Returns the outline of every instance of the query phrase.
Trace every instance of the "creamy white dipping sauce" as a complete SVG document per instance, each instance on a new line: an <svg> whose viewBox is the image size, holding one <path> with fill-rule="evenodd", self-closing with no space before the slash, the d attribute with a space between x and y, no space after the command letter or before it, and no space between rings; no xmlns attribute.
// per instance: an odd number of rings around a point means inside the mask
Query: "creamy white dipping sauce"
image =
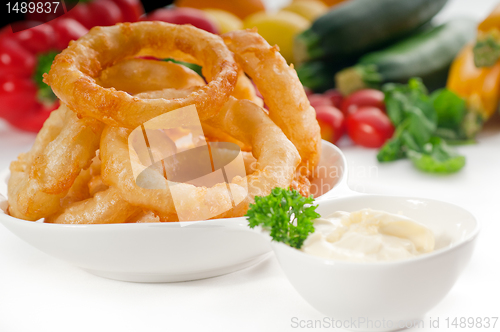
<svg viewBox="0 0 500 332"><path fill-rule="evenodd" d="M433 232L425 226L402 215L387 213L388 212L367 209L354 212L348 212L338 211L326 217L322 217L314 220L315 232L309 235L301 248L303 252L324 258L338 260L364 262L389 261L411 258L434 250L435 241Z"/></svg>

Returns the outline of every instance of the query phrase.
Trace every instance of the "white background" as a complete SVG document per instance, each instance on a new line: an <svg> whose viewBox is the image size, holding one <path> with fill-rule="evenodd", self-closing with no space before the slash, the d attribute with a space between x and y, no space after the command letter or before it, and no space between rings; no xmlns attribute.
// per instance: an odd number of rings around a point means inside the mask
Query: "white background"
<svg viewBox="0 0 500 332"><path fill-rule="evenodd" d="M286 279L274 256L255 266L226 276L199 281L171 284L139 284L113 281L93 276L53 258L31 247L0 226L0 332L29 332L135 331L296 331L291 326L292 316L304 320L322 319L323 316L301 299ZM459 148L467 157L467 166L457 174L449 176L437 176L420 173L405 160L385 165L376 164L376 151L351 146L347 140L340 143L347 157L351 172L349 182L352 188L369 193L386 193L436 198L457 204L471 211L483 225L476 251L467 269L446 298L426 316L426 327L429 317L441 319L441 331L462 331L467 329L447 329L443 327L445 318L500 316L500 213L500 120L497 116L480 135L478 144ZM0 170L7 168L10 161L31 146L35 136L15 131L0 122ZM456 0L451 2L440 15L440 20L462 15L480 19L488 13L497 1L487 0ZM275 1L270 5L274 8L288 1ZM495 330L500 330L500 322Z"/></svg>

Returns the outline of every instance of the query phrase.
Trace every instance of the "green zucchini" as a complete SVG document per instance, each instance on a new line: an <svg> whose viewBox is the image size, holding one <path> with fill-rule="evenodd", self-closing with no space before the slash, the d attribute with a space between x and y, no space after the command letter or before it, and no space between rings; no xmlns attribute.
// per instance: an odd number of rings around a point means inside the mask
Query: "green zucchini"
<svg viewBox="0 0 500 332"><path fill-rule="evenodd" d="M331 57L338 59L362 54L388 44L408 34L429 21L443 8L448 0L350 0L338 6L317 19L310 28L297 36L294 43L294 57L296 62L300 63L310 60Z"/></svg>
<svg viewBox="0 0 500 332"><path fill-rule="evenodd" d="M316 92L323 92L335 86L335 82L334 78L337 73L346 68L355 65L358 59L354 58L344 61L337 62L339 61L322 60L312 61L301 64L296 70L299 78L302 84Z"/></svg>
<svg viewBox="0 0 500 332"><path fill-rule="evenodd" d="M345 69L337 74L335 78L337 88L345 95L364 88L378 88L382 84L388 82L406 83L412 77L420 77L428 88L433 90L445 85L449 68L454 58L465 45L475 37L476 22L465 19L456 19L444 24L416 34L383 50L367 54L361 57L357 65L353 67Z"/></svg>

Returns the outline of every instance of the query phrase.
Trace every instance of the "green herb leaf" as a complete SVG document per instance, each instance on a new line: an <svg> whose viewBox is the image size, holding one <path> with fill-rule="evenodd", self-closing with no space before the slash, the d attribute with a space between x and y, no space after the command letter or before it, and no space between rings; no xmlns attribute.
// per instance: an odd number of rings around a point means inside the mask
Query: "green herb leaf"
<svg viewBox="0 0 500 332"><path fill-rule="evenodd" d="M43 82L43 75L49 72L55 57L59 52L51 51L50 52L38 55L37 60L37 64L33 78L38 87L37 97L40 102L44 104L51 104L57 100L57 98L50 87Z"/></svg>
<svg viewBox="0 0 500 332"><path fill-rule="evenodd" d="M421 109L417 107L413 106L410 112L406 113L409 119L408 131L412 136L418 145L422 145L429 141L429 140L436 129L436 125L431 119L427 118Z"/></svg>
<svg viewBox="0 0 500 332"><path fill-rule="evenodd" d="M385 143L383 147L379 151L377 155L377 160L380 162L389 162L405 158L406 154L403 148L403 140L399 137L393 137L392 139Z"/></svg>
<svg viewBox="0 0 500 332"><path fill-rule="evenodd" d="M473 124L477 121L468 119L464 100L449 90L443 89L429 96L426 88L419 78L411 78L407 85L401 84L386 84L383 88L388 116L396 127L395 136L383 146L377 155L377 159L381 162L386 162L409 157L418 168L426 172L443 173L449 173L457 171L462 168L465 163L465 157L460 156L439 137L455 142L460 142L470 137L463 133L475 132Z"/></svg>
<svg viewBox="0 0 500 332"><path fill-rule="evenodd" d="M315 201L311 196L307 198L301 196L298 191L283 189L278 187L273 189L270 195L263 197L255 196L255 204L250 204L250 207L246 215L248 218L250 229L259 226L270 232L270 235L274 241L285 243L295 248L300 249L309 234L314 233L314 228L312 220L321 217L315 210L318 207L310 205Z"/></svg>
<svg viewBox="0 0 500 332"><path fill-rule="evenodd" d="M433 101L433 105L436 111L438 120L438 126L442 128L446 128L458 130L463 122L466 112L466 104L465 100L457 95L451 91L447 89L443 89L437 91L432 94L431 98Z"/></svg>
<svg viewBox="0 0 500 332"><path fill-rule="evenodd" d="M417 151L411 150L408 151L408 156L416 167L421 170L426 172L447 174L457 172L465 166L465 157L460 155L453 149L442 139L438 137L432 137L423 149L423 153Z"/></svg>
<svg viewBox="0 0 500 332"><path fill-rule="evenodd" d="M204 77L202 73L202 67L199 65L192 63L176 60L172 58L166 58L168 59L164 59L164 61L171 62L182 65L191 69L196 72L196 73L202 77Z"/></svg>

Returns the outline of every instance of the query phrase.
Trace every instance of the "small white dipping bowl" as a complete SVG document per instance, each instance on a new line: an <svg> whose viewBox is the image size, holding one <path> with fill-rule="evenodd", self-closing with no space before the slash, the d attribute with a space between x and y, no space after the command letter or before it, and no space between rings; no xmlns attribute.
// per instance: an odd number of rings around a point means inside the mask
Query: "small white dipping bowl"
<svg viewBox="0 0 500 332"><path fill-rule="evenodd" d="M387 262L364 263L329 260L307 254L281 243L272 242L272 246L284 272L292 284L304 299L324 315L343 322L342 328L360 331L389 331L404 328L406 324L416 324L432 308L445 297L470 259L479 230L479 224L471 214L462 208L451 204L429 199L363 195L322 201L316 210L322 215L327 215L339 210L351 212L367 208L402 214L424 224L434 232L436 239L436 248L434 252L406 260ZM366 325L350 326L352 319L356 322L357 318L366 320Z"/></svg>
<svg viewBox="0 0 500 332"><path fill-rule="evenodd" d="M141 224L75 225L50 224L21 220L7 215L0 210L0 222L13 233L31 245L50 255L63 260L96 275L112 279L137 282L171 282L192 280L217 276L235 271L256 263L264 258L271 250L268 240L258 233L249 229L247 221L245 217L202 221ZM317 196L327 196L342 178L346 163L342 152L333 144L323 141L320 168L324 170L313 182L319 189ZM8 172L1 178L0 193L6 195L6 182Z"/></svg>

